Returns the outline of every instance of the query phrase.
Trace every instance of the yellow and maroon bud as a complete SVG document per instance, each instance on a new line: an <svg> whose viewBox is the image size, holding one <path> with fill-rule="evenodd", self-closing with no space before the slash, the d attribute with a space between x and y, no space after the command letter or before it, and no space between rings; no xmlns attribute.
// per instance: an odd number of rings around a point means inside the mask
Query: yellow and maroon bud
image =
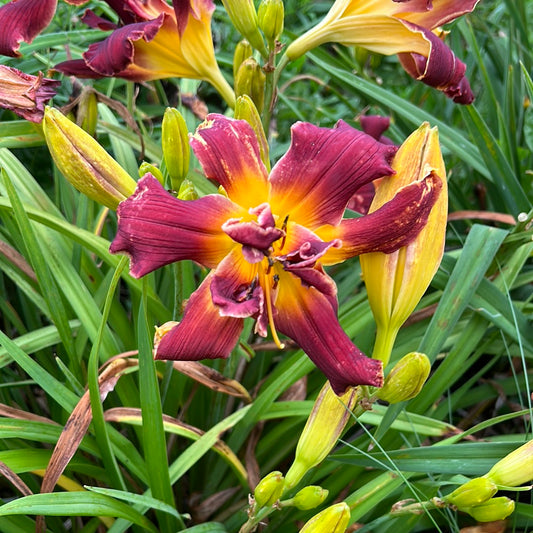
<svg viewBox="0 0 533 533"><path fill-rule="evenodd" d="M267 52L262 35L259 30L257 14L253 0L222 0L224 6L233 25L250 44L264 56L266 56Z"/></svg>
<svg viewBox="0 0 533 533"><path fill-rule="evenodd" d="M266 77L259 64L254 58L248 58L239 67L235 81L235 93L236 97L247 95L251 98L258 111L261 112L263 108L264 100L265 83Z"/></svg>
<svg viewBox="0 0 533 533"><path fill-rule="evenodd" d="M428 123L424 123L402 144L395 156L391 165L396 174L380 179L369 213L375 212L406 186L431 178L440 191L427 219L419 221L420 230L417 236L407 245L390 254L378 252L361 255L360 259L369 301L377 326L377 337L373 356L383 361L385 366L388 361L398 330L415 308L429 285L441 261L444 248L448 204L446 175L436 127L431 129Z"/></svg>
<svg viewBox="0 0 533 533"><path fill-rule="evenodd" d="M188 130L185 120L180 112L175 108L167 108L164 114L162 125L162 143L163 155L166 167L171 180L171 186L175 191L179 190L180 185L188 174L190 158L190 148L188 138Z"/></svg>
<svg viewBox="0 0 533 533"><path fill-rule="evenodd" d="M327 381L318 396L297 444L295 459L285 477L285 490L289 490L297 485L309 470L323 461L334 446L344 430L359 396L359 388L351 388L345 394L337 396Z"/></svg>
<svg viewBox="0 0 533 533"><path fill-rule="evenodd" d="M235 80L238 70L242 63L247 59L253 56L253 48L247 40L244 39L239 42L235 48L233 59L233 74Z"/></svg>
<svg viewBox="0 0 533 533"><path fill-rule="evenodd" d="M271 49L274 47L274 43L279 39L283 31L284 25L284 7L283 0L262 0L259 6L258 13L258 20L260 28L268 42Z"/></svg>
<svg viewBox="0 0 533 533"><path fill-rule="evenodd" d="M262 124L260 115L254 103L250 97L247 94L237 97L234 114L236 119L242 119L247 121L253 129L258 141L261 159L265 166L268 172L270 172L269 148Z"/></svg>
<svg viewBox="0 0 533 533"><path fill-rule="evenodd" d="M129 197L135 190L136 182L104 149L94 138L62 114L59 110L52 108L46 108L43 122L43 130L49 150L58 168L68 181L83 194L109 208L115 210L120 202Z"/></svg>
<svg viewBox="0 0 533 533"><path fill-rule="evenodd" d="M515 505L514 501L506 497L498 497L496 498L492 498L481 504L472 507L460 509L465 512L466 512L476 520L479 522L491 522L505 519L514 511Z"/></svg>
<svg viewBox="0 0 533 533"><path fill-rule="evenodd" d="M260 480L254 491L254 500L258 507L269 507L275 504L279 499L283 491L284 478L281 472L277 471L273 471Z"/></svg>
<svg viewBox="0 0 533 533"><path fill-rule="evenodd" d="M468 508L479 505L491 499L497 491L498 489L495 483L486 478L481 477L470 480L456 489L451 493L443 498L446 503L453 505L460 509Z"/></svg>
<svg viewBox="0 0 533 533"><path fill-rule="evenodd" d="M350 517L350 508L345 502L341 502L327 508L310 519L303 527L300 531L300 533L344 533L349 523Z"/></svg>
<svg viewBox="0 0 533 533"><path fill-rule="evenodd" d="M292 498L291 503L300 510L308 510L317 507L323 503L329 494L329 491L319 486L307 486L298 491L297 494Z"/></svg>
<svg viewBox="0 0 533 533"><path fill-rule="evenodd" d="M391 404L408 400L415 397L419 393L427 379L431 368L429 360L425 354L417 352L411 352L403 357L393 368L386 378L383 387L377 391L377 397Z"/></svg>
<svg viewBox="0 0 533 533"><path fill-rule="evenodd" d="M531 440L515 450L496 463L486 475L488 479L497 485L504 487L513 487L518 486L533 480L533 440Z"/></svg>
<svg viewBox="0 0 533 533"><path fill-rule="evenodd" d="M142 178L145 174L150 173L164 186L165 182L164 177L160 169L154 165L143 160L139 168L139 177Z"/></svg>

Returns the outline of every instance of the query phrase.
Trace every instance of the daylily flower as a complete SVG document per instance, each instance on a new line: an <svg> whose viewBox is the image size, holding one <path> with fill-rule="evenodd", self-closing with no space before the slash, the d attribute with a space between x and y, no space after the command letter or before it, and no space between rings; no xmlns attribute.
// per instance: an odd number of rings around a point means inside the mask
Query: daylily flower
<svg viewBox="0 0 533 533"><path fill-rule="evenodd" d="M439 27L473 10L480 0L336 0L323 20L288 46L286 54L290 60L294 60L314 48L326 42L337 42L347 46L356 45L373 52L388 55L398 54L402 66L412 77L440 90L457 103L470 104L474 98L467 80L464 76L466 67L440 39Z"/></svg>
<svg viewBox="0 0 533 533"><path fill-rule="evenodd" d="M245 121L211 113L191 138L191 144L207 178L216 181L227 194L210 195L191 201L183 201L171 196L150 173L139 181L135 193L118 206L118 231L109 251L114 253L123 252L131 257L131 275L139 277L167 264L186 259L192 260L212 270L189 299L182 319L156 345L156 359L195 360L228 356L238 341L246 316L256 319L255 333L266 337L269 328L275 342L281 347L278 331L293 339L325 374L335 392L341 395L347 387L362 384L382 386L382 362L365 357L342 330L337 318L336 286L322 267L374 250L390 253L412 240L421 229L440 191L440 183L433 175L402 188L396 196L372 214L354 219L342 219L347 202L358 188L379 177L393 174L389 162L397 149L382 144L341 121L332 130L301 122L293 125L291 147L268 174L260 156L260 148L252 127Z"/></svg>
<svg viewBox="0 0 533 533"><path fill-rule="evenodd" d="M55 80L44 78L41 73L37 76L26 74L14 68L3 65L0 65L0 107L11 110L24 118L33 122L40 122L43 117L45 103L56 94L54 88L61 83Z"/></svg>
<svg viewBox="0 0 533 533"><path fill-rule="evenodd" d="M215 7L212 0L174 0L172 7L164 0L126 0L122 2L107 0L126 25L119 27L88 10L83 19L85 23L94 28L114 31L105 40L90 45L82 59L62 62L55 67L59 72L84 78L119 77L135 81L146 81L174 77L204 80L213 85L230 106L234 105L233 91L219 69L215 57L211 32L211 18Z"/></svg>
<svg viewBox="0 0 533 533"><path fill-rule="evenodd" d="M0 54L12 57L17 57L21 55L18 51L21 41L31 43L36 36L49 25L55 13L57 5L57 0L13 0L0 7L0 27L2 30L0 33Z"/></svg>

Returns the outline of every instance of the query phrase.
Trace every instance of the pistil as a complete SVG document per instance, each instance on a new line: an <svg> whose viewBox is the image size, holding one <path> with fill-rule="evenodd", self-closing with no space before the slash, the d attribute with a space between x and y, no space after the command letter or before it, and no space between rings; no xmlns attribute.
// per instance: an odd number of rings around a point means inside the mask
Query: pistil
<svg viewBox="0 0 533 533"><path fill-rule="evenodd" d="M283 349L285 346L280 340L277 333L274 322L273 316L273 312L271 286L269 282L269 277L266 273L263 267L263 263L259 263L259 270L260 282L263 289L266 304L266 308L269 326L272 334L273 339L276 345L279 349Z"/></svg>

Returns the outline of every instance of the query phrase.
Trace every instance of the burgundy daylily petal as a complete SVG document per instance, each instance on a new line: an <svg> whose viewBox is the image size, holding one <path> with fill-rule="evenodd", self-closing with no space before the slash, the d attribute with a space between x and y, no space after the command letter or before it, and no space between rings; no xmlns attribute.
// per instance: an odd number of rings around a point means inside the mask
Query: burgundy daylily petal
<svg viewBox="0 0 533 533"><path fill-rule="evenodd" d="M407 73L415 79L419 80L428 85L442 91L457 104L469 104L473 102L474 97L469 84L465 77L466 67L453 53L445 43L429 30L408 22L403 21L407 27L422 34L430 44L430 52L428 58L415 53L409 54L405 53L398 55L400 61Z"/></svg>
<svg viewBox="0 0 533 533"><path fill-rule="evenodd" d="M256 332L263 336L267 336L267 317L265 311L265 297L264 292L258 281L257 268L247 262L239 250L235 249L221 262L215 271L210 289L213 303L218 307L220 315L241 318L252 317L257 320L256 327Z"/></svg>
<svg viewBox="0 0 533 533"><path fill-rule="evenodd" d="M364 132L383 144L394 145L394 143L387 137L383 136L384 132L390 127L390 119L391 118L377 115L363 115L359 117L359 121Z"/></svg>
<svg viewBox="0 0 533 533"><path fill-rule="evenodd" d="M95 14L91 9L87 9L81 19L82 22L91 28L95 29L99 29L103 31L107 31L114 30L118 27L116 24L106 19Z"/></svg>
<svg viewBox="0 0 533 533"><path fill-rule="evenodd" d="M33 122L40 122L43 117L45 103L56 94L55 87L60 86L60 81L44 78L41 73L37 76L30 75L11 67L0 65L0 107L11 110L20 116Z"/></svg>
<svg viewBox="0 0 533 533"><path fill-rule="evenodd" d="M292 138L290 148L274 167L269 180L272 186L270 203L274 212L283 217L289 214L289 219L312 229L324 224L338 224L349 200L356 191L365 184L379 177L394 173L388 164L397 149L379 143L367 135L340 120L334 129L322 128L306 123L297 123L291 128Z"/></svg>
<svg viewBox="0 0 533 533"><path fill-rule="evenodd" d="M375 183L380 180L375 181L367 184L361 188L353 195L348 204L347 208L351 210L364 215L368 213L371 204L375 195Z"/></svg>
<svg viewBox="0 0 533 533"><path fill-rule="evenodd" d="M214 274L210 273L195 292L191 296L185 308L183 318L180 323L172 328L161 340L156 348L155 358L169 360L195 360L221 358L227 358L238 341L243 327L243 319L225 316L221 316L218 307L213 304L210 287Z"/></svg>
<svg viewBox="0 0 533 533"><path fill-rule="evenodd" d="M131 274L135 277L140 277L162 266L185 259L190 259L210 268L215 267L229 252L235 245L233 241L221 231L221 226L226 219L239 213L239 207L221 195L209 195L195 200L187 201L179 200L166 191L151 174L146 174L138 183L135 193L118 205L118 227L117 234L110 247L112 253L124 252L131 257Z"/></svg>
<svg viewBox="0 0 533 533"><path fill-rule="evenodd" d="M336 311L331 305L327 297L313 287L307 288L303 287L298 279L285 272L278 283L280 288L276 302L277 313L274 318L276 329L296 341L303 350L328 379L335 393L342 394L348 386L365 385L381 386L383 382L382 362L368 358L353 344L341 327L336 316Z"/></svg>
<svg viewBox="0 0 533 533"><path fill-rule="evenodd" d="M57 0L13 0L0 7L0 54L13 57L20 56L18 50L21 42L31 43L36 36L49 25L55 13L57 5Z"/></svg>
<svg viewBox="0 0 533 533"><path fill-rule="evenodd" d="M317 234L326 238L336 237L342 240L342 247L338 249L330 249L321 262L326 265L337 263L351 257L371 252L391 253L411 242L425 225L430 212L437 199L442 187L441 180L432 172L428 177L423 180L412 183L401 189L391 200L375 211L359 218L345 219L338 227L324 227L317 230Z"/></svg>
<svg viewBox="0 0 533 533"><path fill-rule="evenodd" d="M69 76L75 76L79 78L88 79L102 78L104 76L98 73L91 69L83 59L77 59L75 60L68 60L60 63L54 66L53 70L57 71Z"/></svg>
<svg viewBox="0 0 533 533"><path fill-rule="evenodd" d="M435 2L428 0L402 0L405 7L406 18L412 22L421 26L433 29L452 21L461 16L472 12L480 0L439 0ZM398 13L397 16L402 19L402 13ZM401 0L392 0L396 2Z"/></svg>
<svg viewBox="0 0 533 533"><path fill-rule="evenodd" d="M200 124L196 132L191 138L190 142L194 152L201 164L207 178L214 180L224 188L232 201L244 207L253 208L263 203L267 197L268 192L267 171L261 160L258 142L252 127L244 120L235 120L216 114L209 114L204 123Z"/></svg>
<svg viewBox="0 0 533 533"><path fill-rule="evenodd" d="M273 243L285 234L281 229L275 227L275 222L268 204L264 203L256 208L249 210L249 213L257 216L257 221L250 221L244 222L240 219L231 219L225 222L222 226L222 230L235 241L243 245L247 248L252 248L260 252L267 252ZM255 254L253 250L249 250L253 258L251 262L255 263L264 258L264 253Z"/></svg>
<svg viewBox="0 0 533 533"><path fill-rule="evenodd" d="M83 57L89 67L98 74L105 76L114 76L123 72L134 60L134 41L142 39L147 42L152 40L164 22L165 15L161 14L157 19L128 25L114 31L111 35L101 42L91 44L88 49L83 55ZM60 64L55 69L60 70Z"/></svg>

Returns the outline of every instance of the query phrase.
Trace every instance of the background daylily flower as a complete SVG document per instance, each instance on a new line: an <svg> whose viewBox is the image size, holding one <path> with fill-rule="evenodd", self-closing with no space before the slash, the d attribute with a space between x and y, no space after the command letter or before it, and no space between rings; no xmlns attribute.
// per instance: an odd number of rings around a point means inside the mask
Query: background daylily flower
<svg viewBox="0 0 533 533"><path fill-rule="evenodd" d="M36 36L49 25L55 13L57 5L57 0L13 0L0 7L0 54L12 57L17 57L21 55L18 50L21 42L31 43Z"/></svg>
<svg viewBox="0 0 533 533"><path fill-rule="evenodd" d="M119 27L87 10L83 21L93 28L113 31L105 40L91 45L80 60L69 60L55 66L58 71L83 78L120 77L135 81L146 81L174 77L204 80L213 85L230 106L234 107L234 96L233 91L221 73L215 58L211 29L211 18L215 7L212 0L175 0L172 7L163 0L151 0L144 2L137 0L127 0L120 2L109 0L109 4L117 13L125 25Z"/></svg>
<svg viewBox="0 0 533 533"><path fill-rule="evenodd" d="M336 393L343 393L347 387L362 384L382 386L382 362L365 357L343 331L337 319L336 285L322 267L371 251L391 252L410 242L422 228L440 190L440 182L432 176L402 188L396 196L372 214L356 219L342 219L346 205L356 190L376 178L394 173L389 164L397 148L384 145L341 121L332 130L301 122L293 126L291 147L268 174L260 156L259 144L251 126L245 121L211 114L191 138L192 147L203 168L206 177L219 183L228 195L210 195L191 201L183 201L171 196L150 173L138 182L136 192L118 206L118 231L110 249L112 253L123 252L131 257L131 275L139 277L172 262L190 259L212 270L188 301L182 321L165 334L156 347L156 358L194 360L228 356L238 340L246 317L256 318L256 333L265 337L269 328L276 343L281 346L277 331L295 340L327 377Z"/></svg>
<svg viewBox="0 0 533 533"><path fill-rule="evenodd" d="M288 46L286 54L289 59L294 60L313 48L327 42L337 42L347 46L356 45L377 53L388 55L398 54L403 67L412 77L440 90L457 103L470 104L474 98L468 82L464 76L466 67L441 40L437 28L473 10L480 0L336 0L328 13L322 21Z"/></svg>
<svg viewBox="0 0 533 533"><path fill-rule="evenodd" d="M43 117L45 103L56 94L54 88L60 84L59 81L46 78L43 77L41 73L37 76L27 74L17 69L0 64L0 107L11 110L24 118L33 122L40 122Z"/></svg>

